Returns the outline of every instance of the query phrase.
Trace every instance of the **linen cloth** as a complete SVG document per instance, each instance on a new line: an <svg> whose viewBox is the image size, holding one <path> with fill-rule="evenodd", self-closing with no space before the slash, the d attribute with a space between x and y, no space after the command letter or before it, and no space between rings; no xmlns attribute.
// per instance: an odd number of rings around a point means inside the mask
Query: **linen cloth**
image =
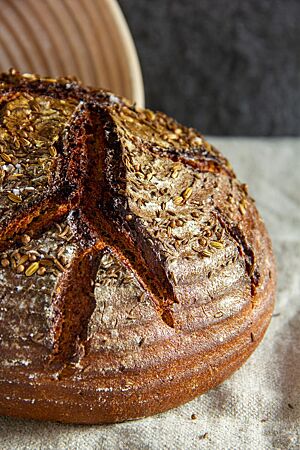
<svg viewBox="0 0 300 450"><path fill-rule="evenodd" d="M78 426L20 420L0 417L0 450L16 449L121 450L201 449L224 450L234 449L251 450L278 449L283 450L300 449L300 139L281 139L211 138L210 142L214 143L230 160L240 180L249 184L250 193L255 199L272 238L277 261L278 275L278 288L276 304L271 324L262 343L242 368L220 386L187 404L163 414L141 420L105 426Z"/></svg>

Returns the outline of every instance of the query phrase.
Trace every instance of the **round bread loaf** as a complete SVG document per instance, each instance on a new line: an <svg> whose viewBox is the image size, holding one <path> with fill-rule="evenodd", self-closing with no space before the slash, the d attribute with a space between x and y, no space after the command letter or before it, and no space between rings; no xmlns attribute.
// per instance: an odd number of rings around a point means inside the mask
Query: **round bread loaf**
<svg viewBox="0 0 300 450"><path fill-rule="evenodd" d="M21 75L13 70L0 77L1 103L0 132L0 414L36 419L78 423L98 423L122 421L154 414L179 405L217 385L243 364L261 340L268 325L273 307L275 287L274 261L269 237L245 185L238 181L228 161L196 131L182 126L164 114L140 109L126 100L104 91L85 88L72 79L49 79L27 74Z"/></svg>

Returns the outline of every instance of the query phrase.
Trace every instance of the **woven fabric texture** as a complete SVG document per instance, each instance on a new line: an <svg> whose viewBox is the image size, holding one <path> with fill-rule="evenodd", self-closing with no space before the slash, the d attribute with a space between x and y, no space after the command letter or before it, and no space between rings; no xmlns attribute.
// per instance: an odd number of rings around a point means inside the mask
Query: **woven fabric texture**
<svg viewBox="0 0 300 450"><path fill-rule="evenodd" d="M300 139L255 139L211 138L212 142L228 156L240 179L249 184L250 192L255 199L271 235L277 260L278 280L277 300L271 324L261 345L242 368L220 386L181 407L160 415L142 420L106 426L76 426L20 420L0 417L0 435L1 449L86 450L121 450L202 449L223 450L235 449L250 450L257 449L261 450L274 449L295 450L300 448Z"/></svg>

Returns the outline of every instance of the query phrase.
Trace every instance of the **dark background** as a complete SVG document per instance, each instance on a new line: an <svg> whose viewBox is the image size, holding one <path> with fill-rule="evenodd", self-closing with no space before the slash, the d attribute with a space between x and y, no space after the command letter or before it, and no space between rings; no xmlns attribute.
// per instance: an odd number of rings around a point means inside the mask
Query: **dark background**
<svg viewBox="0 0 300 450"><path fill-rule="evenodd" d="M219 135L300 135L300 0L119 0L132 32L139 55L145 84L146 104L150 108L162 110L186 124L194 126L205 133Z"/></svg>

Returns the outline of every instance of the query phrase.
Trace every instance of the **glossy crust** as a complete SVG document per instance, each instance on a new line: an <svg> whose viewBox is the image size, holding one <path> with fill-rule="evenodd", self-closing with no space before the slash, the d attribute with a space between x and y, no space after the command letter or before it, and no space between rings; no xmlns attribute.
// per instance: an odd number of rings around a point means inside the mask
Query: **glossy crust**
<svg viewBox="0 0 300 450"><path fill-rule="evenodd" d="M138 109L127 101L107 92L85 88L75 81L67 79L53 80L11 72L0 79L1 132L0 167L0 251L0 414L20 417L76 423L98 423L122 421L158 413L181 404L217 385L243 364L263 337L272 313L275 291L275 271L270 239L245 185L239 183L226 159L194 130L184 127L161 113Z"/></svg>

